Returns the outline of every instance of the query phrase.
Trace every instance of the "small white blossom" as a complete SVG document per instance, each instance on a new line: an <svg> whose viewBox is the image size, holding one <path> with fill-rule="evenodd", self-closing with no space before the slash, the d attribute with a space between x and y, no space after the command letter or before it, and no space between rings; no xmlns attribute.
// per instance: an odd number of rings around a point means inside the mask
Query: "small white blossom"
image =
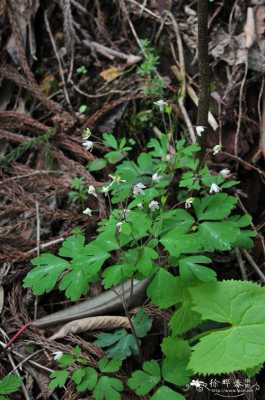
<svg viewBox="0 0 265 400"><path fill-rule="evenodd" d="M158 201L153 200L153 201L150 202L149 205L150 210L153 211L158 210L160 207Z"/></svg>
<svg viewBox="0 0 265 400"><path fill-rule="evenodd" d="M110 185L106 186L103 186L101 189L102 193L106 194L105 195L109 192L110 188Z"/></svg>
<svg viewBox="0 0 265 400"><path fill-rule="evenodd" d="M133 191L133 195L136 196L143 193L143 192L146 187L143 183L140 182L138 183L135 185L134 184Z"/></svg>
<svg viewBox="0 0 265 400"><path fill-rule="evenodd" d="M89 185L88 192L88 194L92 195L97 198L97 195L95 187L93 185Z"/></svg>
<svg viewBox="0 0 265 400"><path fill-rule="evenodd" d="M161 99L162 100L159 100L153 103L154 105L158 107L160 112L163 113L164 111L165 106L169 105L168 104L167 102Z"/></svg>
<svg viewBox="0 0 265 400"><path fill-rule="evenodd" d="M143 209L143 204L142 203L138 203L137 206L139 209Z"/></svg>
<svg viewBox="0 0 265 400"><path fill-rule="evenodd" d="M221 145L215 145L213 148L213 155L216 155L221 151L222 147Z"/></svg>
<svg viewBox="0 0 265 400"><path fill-rule="evenodd" d="M85 128L83 132L82 137L84 140L88 139L91 135L92 133L90 129L89 128Z"/></svg>
<svg viewBox="0 0 265 400"><path fill-rule="evenodd" d="M86 148L87 151L92 151L94 143L92 141L86 140L81 144Z"/></svg>
<svg viewBox="0 0 265 400"><path fill-rule="evenodd" d="M86 208L83 212L83 214L90 216L92 216L92 210L90 208Z"/></svg>
<svg viewBox="0 0 265 400"><path fill-rule="evenodd" d="M109 176L112 180L113 182L111 183L119 183L117 184L121 183L125 183L127 181L123 179L121 179L121 177L117 175L118 176L110 175Z"/></svg>
<svg viewBox="0 0 265 400"><path fill-rule="evenodd" d="M198 136L201 137L202 133L205 131L205 127L203 126L196 126L195 129Z"/></svg>
<svg viewBox="0 0 265 400"><path fill-rule="evenodd" d="M230 176L231 172L229 169L225 168L226 169L222 169L219 173L223 178L228 178Z"/></svg>
<svg viewBox="0 0 265 400"><path fill-rule="evenodd" d="M191 208L191 206L193 202L194 198L192 197L188 198L187 198L185 202L185 207L186 209Z"/></svg>
<svg viewBox="0 0 265 400"><path fill-rule="evenodd" d="M159 182L162 178L162 176L157 173L154 173L152 176L152 181L155 182Z"/></svg>
<svg viewBox="0 0 265 400"><path fill-rule="evenodd" d="M116 224L116 228L119 234L120 232L121 234L122 228L122 224L123 226L124 222L119 222Z"/></svg>
<svg viewBox="0 0 265 400"><path fill-rule="evenodd" d="M215 193L217 193L221 191L221 189L217 184L213 183L212 184L210 188L210 194Z"/></svg>
<svg viewBox="0 0 265 400"><path fill-rule="evenodd" d="M53 352L53 357L55 361L59 360L63 355L63 352L61 351L57 351Z"/></svg>

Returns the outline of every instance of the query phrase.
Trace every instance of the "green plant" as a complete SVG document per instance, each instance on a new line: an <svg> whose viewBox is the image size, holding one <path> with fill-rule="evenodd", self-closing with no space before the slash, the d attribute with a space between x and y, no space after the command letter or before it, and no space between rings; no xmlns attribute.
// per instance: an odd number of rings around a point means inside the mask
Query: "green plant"
<svg viewBox="0 0 265 400"><path fill-rule="evenodd" d="M103 169L108 163L112 164L116 164L126 157L128 153L133 147L129 146L125 138L122 138L119 142L112 133L103 133L103 144L112 150L105 155L103 159L99 158L89 162L87 168L91 171L97 171ZM129 144L134 144L134 140L129 140Z"/></svg>
<svg viewBox="0 0 265 400"><path fill-rule="evenodd" d="M6 395L8 395L12 394L18 391L21 385L21 380L18 375L14 374L9 374L0 380L0 400L6 400L10 399L10 397Z"/></svg>
<svg viewBox="0 0 265 400"><path fill-rule="evenodd" d="M79 108L79 113L84 114L85 114L89 111L89 107L85 104L81 104Z"/></svg>
<svg viewBox="0 0 265 400"><path fill-rule="evenodd" d="M85 203L88 198L89 193L88 192L87 186L85 182L83 177L77 177L72 179L71 184L71 189L72 189L69 193L69 197L70 201L74 203L79 203L83 208Z"/></svg>
<svg viewBox="0 0 265 400"><path fill-rule="evenodd" d="M120 392L123 391L124 386L121 380L112 376L112 374L118 371L122 364L122 360L111 360L107 358L102 358L99 362L96 369L89 367L89 363L87 359L81 355L81 349L76 346L72 354L66 353L57 358L57 361L60 369L53 372L50 376L52 379L49 386L51 390L63 387L69 378L74 382L76 389L79 393L88 392L92 392L94 400L117 400L121 399Z"/></svg>
<svg viewBox="0 0 265 400"><path fill-rule="evenodd" d="M183 139L173 144L170 136L162 135L152 139L147 145L148 151L140 154L135 162L124 160L118 164L110 182L103 187L102 192L110 194L113 205L117 205L106 219L99 223L96 238L87 244L81 234L74 235L65 240L57 256L46 253L32 260L34 267L25 278L24 286L32 288L34 293L39 295L52 290L59 284L59 290L64 290L67 298L77 299L86 294L91 283L101 279L106 290L132 278L141 279L150 278L147 294L152 304L162 309L169 309L172 314L169 324L169 335L161 341L162 360L145 361L142 370L134 371L128 382L129 387L139 395L149 393L153 400L164 399L166 395L171 399L180 399L181 395L166 384L180 388L188 383L194 374L217 374L238 371L251 375L265 360L265 315L264 311L265 289L254 283L230 280L218 282L212 256L217 252L227 252L237 248L251 249L255 233L250 229L251 217L237 212L237 199L231 190L238 182L230 179L229 171L214 172L199 163L198 156L201 147L197 144L187 145ZM101 334L96 343L107 351L108 356L122 358L137 355L135 338L123 329L110 334ZM108 137L109 147L117 148L116 141ZM148 335L148 324L142 320L143 333ZM119 391L115 398L120 399Z"/></svg>
<svg viewBox="0 0 265 400"><path fill-rule="evenodd" d="M86 67L83 65L79 67L78 67L76 71L78 75L84 76L87 75L88 72Z"/></svg>
<svg viewBox="0 0 265 400"><path fill-rule="evenodd" d="M132 317L132 323L134 327L134 333L128 334L125 329L121 329L117 330L113 333L103 333L99 334L97 340L93 343L101 348L105 349L106 354L109 358L114 359L123 360L133 355L139 355L139 349L138 347L141 343L140 339L146 336L150 329L152 325L152 321L145 313L142 308L133 319Z"/></svg>
<svg viewBox="0 0 265 400"><path fill-rule="evenodd" d="M55 134L55 130L53 129L48 129L50 130L46 133L35 138L30 139L20 144L6 155L2 158L0 158L0 166L5 168L6 167L7 167L13 162L17 160L21 157L28 151L39 147L40 145L45 151L46 160L48 165L50 162L48 159L51 157L50 148L50 140Z"/></svg>
<svg viewBox="0 0 265 400"><path fill-rule="evenodd" d="M140 77L144 78L145 82L144 91L145 95L149 97L163 97L163 94L165 86L164 80L161 78L157 72L157 67L159 63L159 56L157 55L155 50L147 39L141 40L142 52L144 56L144 62L140 66L137 71Z"/></svg>

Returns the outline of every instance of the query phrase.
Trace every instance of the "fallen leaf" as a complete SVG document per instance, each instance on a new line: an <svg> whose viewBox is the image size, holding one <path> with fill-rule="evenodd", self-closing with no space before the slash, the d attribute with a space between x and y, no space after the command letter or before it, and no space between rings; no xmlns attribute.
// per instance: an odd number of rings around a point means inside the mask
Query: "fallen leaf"
<svg viewBox="0 0 265 400"><path fill-rule="evenodd" d="M111 316L97 316L95 317L90 317L72 321L66 324L55 333L55 334L50 337L50 340L54 340L65 337L70 334L83 332L87 331L98 330L110 330L120 328L130 329L130 325L129 321L127 317Z"/></svg>
<svg viewBox="0 0 265 400"><path fill-rule="evenodd" d="M115 79L119 76L120 76L121 72L118 68L114 67L112 67L102 71L100 74L100 75L105 81L109 82Z"/></svg>

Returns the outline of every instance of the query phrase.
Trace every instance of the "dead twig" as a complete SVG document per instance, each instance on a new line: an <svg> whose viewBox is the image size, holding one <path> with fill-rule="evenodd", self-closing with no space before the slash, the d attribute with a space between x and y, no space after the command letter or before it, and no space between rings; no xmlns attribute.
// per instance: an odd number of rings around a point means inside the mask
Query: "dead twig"
<svg viewBox="0 0 265 400"><path fill-rule="evenodd" d="M265 283L265 276L264 274L254 260L250 254L247 250L244 249L242 250L243 254L248 261L249 263L253 268L259 276L264 283Z"/></svg>

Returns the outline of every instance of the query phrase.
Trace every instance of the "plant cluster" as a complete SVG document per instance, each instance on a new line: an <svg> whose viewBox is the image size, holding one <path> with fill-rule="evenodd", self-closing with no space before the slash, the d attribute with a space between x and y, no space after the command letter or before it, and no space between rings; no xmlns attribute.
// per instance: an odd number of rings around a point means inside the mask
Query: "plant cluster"
<svg viewBox="0 0 265 400"><path fill-rule="evenodd" d="M144 88L144 92L147 97L157 97L161 98L163 95L165 84L163 80L159 75L157 71L157 68L159 64L159 57L156 53L156 51L151 45L150 41L146 39L141 41L142 52L144 56L144 62L140 66L137 71L140 77L144 78L145 82Z"/></svg>
<svg viewBox="0 0 265 400"><path fill-rule="evenodd" d="M6 376L2 379L0 379L0 400L10 400L9 394L10 395L16 392L20 389L21 384L21 380L19 376L13 373Z"/></svg>
<svg viewBox="0 0 265 400"><path fill-rule="evenodd" d="M252 248L255 233L250 229L251 217L237 212L237 199L231 190L238 182L232 179L229 171L212 172L198 160L200 146L196 144L189 145L182 140L176 142L163 133L159 138L153 138L147 145L148 151L139 155L135 161L124 160L115 153L127 151L125 143L119 144L110 137L105 138L115 154L114 159L120 161L109 181L101 190L110 196L114 208L108 218L99 223L96 238L87 243L84 236L78 232L64 241L57 256L47 252L32 260L33 268L24 279L24 287L31 288L36 295L47 293L56 288L64 292L67 299L76 300L88 293L90 285L101 279L106 290L130 279L150 279L147 295L151 303L161 309L171 311L168 335L161 338L162 357L144 362L142 369L133 372L126 385L139 396L150 394L152 400L178 400L183 398L179 390L189 382L195 374L219 374L240 371L252 376L265 360L265 313L264 308L265 290L256 283L236 280L218 281L214 261L215 253L231 251L236 248ZM146 316L141 314L143 330L135 329L136 337L121 330L108 334L101 334L95 343L105 349L109 359L105 365L116 365L107 370L103 361L98 364L99 371L87 367L71 376L74 382L92 393L95 399L119 400L123 389L123 382L104 374L117 372L126 356L138 356L136 342L141 348L141 338L148 334L151 324ZM70 375L67 370L59 381L63 385Z"/></svg>

